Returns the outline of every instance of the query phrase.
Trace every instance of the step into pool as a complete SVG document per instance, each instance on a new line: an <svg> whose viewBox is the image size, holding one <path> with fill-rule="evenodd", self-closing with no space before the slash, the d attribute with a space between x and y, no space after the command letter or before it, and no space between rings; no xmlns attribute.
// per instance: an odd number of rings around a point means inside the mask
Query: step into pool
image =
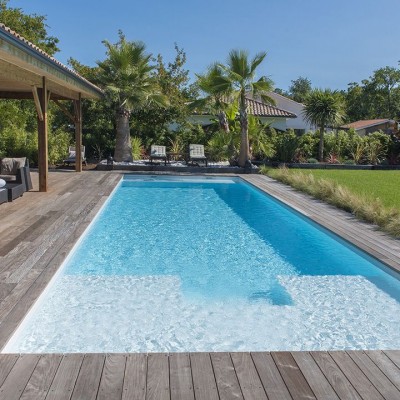
<svg viewBox="0 0 400 400"><path fill-rule="evenodd" d="M400 284L397 274L377 261L288 207L239 178L186 177L174 176L162 177L126 175L83 235L3 351L21 353L229 351L368 349L400 349Z"/></svg>

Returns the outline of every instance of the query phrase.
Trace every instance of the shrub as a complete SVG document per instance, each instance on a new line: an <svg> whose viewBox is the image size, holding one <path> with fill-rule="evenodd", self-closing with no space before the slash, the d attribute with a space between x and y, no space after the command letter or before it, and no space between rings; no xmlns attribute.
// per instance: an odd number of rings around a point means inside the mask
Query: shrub
<svg viewBox="0 0 400 400"><path fill-rule="evenodd" d="M313 164L317 164L318 162L318 160L314 158L309 158L308 160L307 158L307 163Z"/></svg>
<svg viewBox="0 0 400 400"><path fill-rule="evenodd" d="M144 150L141 139L138 137L131 137L131 141L132 155L133 160L138 160L142 158L144 151Z"/></svg>
<svg viewBox="0 0 400 400"><path fill-rule="evenodd" d="M275 148L275 154L274 158L278 161L287 163L294 161L298 148L300 140L299 139L292 129L287 131L280 133L275 136L273 144Z"/></svg>
<svg viewBox="0 0 400 400"><path fill-rule="evenodd" d="M54 165L59 162L66 158L68 154L68 148L71 142L71 138L70 134L62 129L58 129L53 132L49 132L48 139L48 145L49 151L48 156L49 164Z"/></svg>

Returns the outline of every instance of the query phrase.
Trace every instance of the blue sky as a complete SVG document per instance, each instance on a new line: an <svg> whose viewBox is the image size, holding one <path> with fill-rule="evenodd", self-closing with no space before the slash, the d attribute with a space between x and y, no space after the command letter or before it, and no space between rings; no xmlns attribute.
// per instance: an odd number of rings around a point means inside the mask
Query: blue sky
<svg viewBox="0 0 400 400"><path fill-rule="evenodd" d="M386 66L396 67L400 58L400 43L398 31L398 17L400 13L400 0L247 0L205 0L201 1L187 0L114 0L110 1L80 0L11 0L8 5L22 8L25 12L46 15L50 34L59 38L61 51L55 57L65 64L70 56L85 64L93 66L97 60L105 59L105 49L101 41L105 39L116 43L118 30L122 29L129 40L141 40L146 43L148 51L154 54L161 53L167 62L174 57L174 42L187 52L187 67L192 74L204 72L209 64L215 61L225 61L230 49L237 48L247 49L251 55L264 50L269 54L259 69L259 75L267 75L275 82L275 86L286 90L294 79L300 76L310 79L314 87L338 89L346 89L348 83L368 78L374 70Z"/></svg>

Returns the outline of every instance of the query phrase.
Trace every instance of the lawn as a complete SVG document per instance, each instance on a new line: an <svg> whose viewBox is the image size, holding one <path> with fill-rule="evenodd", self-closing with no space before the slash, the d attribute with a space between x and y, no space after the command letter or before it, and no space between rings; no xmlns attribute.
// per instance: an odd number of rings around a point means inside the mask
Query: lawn
<svg viewBox="0 0 400 400"><path fill-rule="evenodd" d="M395 207L400 209L400 171L385 171L363 170L295 170L298 172L313 174L316 179L322 178L335 180L339 184L346 187L354 193L364 195L372 199L379 198L386 207Z"/></svg>

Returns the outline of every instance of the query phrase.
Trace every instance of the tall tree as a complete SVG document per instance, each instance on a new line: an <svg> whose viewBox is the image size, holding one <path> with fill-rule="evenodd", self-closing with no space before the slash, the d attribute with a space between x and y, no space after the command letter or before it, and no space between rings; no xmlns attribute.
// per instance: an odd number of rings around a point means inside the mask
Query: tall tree
<svg viewBox="0 0 400 400"><path fill-rule="evenodd" d="M312 89L311 85L311 81L307 78L301 76L295 80L290 81L292 83L289 89L289 94L292 99L297 102L302 103L303 103L311 91Z"/></svg>
<svg viewBox="0 0 400 400"><path fill-rule="evenodd" d="M56 37L48 35L47 29L46 18L45 16L34 14L25 14L21 8L13 8L8 6L9 0L0 0L0 21L4 24L24 37L45 51L50 55L53 55L60 50L57 46L59 41Z"/></svg>
<svg viewBox="0 0 400 400"><path fill-rule="evenodd" d="M320 135L318 153L318 160L323 162L324 138L325 130L327 126L336 127L344 120L344 104L343 99L339 92L328 89L323 90L321 89L314 89L305 100L304 117L308 122L319 127L319 133Z"/></svg>
<svg viewBox="0 0 400 400"><path fill-rule="evenodd" d="M202 110L217 115L220 129L227 133L230 131L228 120L226 115L226 111L229 105L229 99L231 87L228 80L223 74L220 67L217 64L211 65L205 74L197 74L197 79L196 84L202 93L203 97L192 102L190 106L195 110Z"/></svg>
<svg viewBox="0 0 400 400"><path fill-rule="evenodd" d="M234 102L237 102L239 111L239 117L241 133L241 140L238 164L243 168L250 159L249 139L248 130L248 112L246 102L246 94L259 95L265 101L270 103L274 101L265 93L272 90L272 81L264 76L258 80L254 81L257 68L263 61L266 56L266 52L257 53L250 61L248 51L240 50L232 50L229 54L226 64L217 63L216 67L219 71L213 84L215 91L221 93L230 93Z"/></svg>
<svg viewBox="0 0 400 400"><path fill-rule="evenodd" d="M142 109L150 103L154 103L162 106L166 104L165 98L160 92L157 82L152 73L154 66L150 65L151 55L146 52L144 43L138 41L134 42L127 41L122 32L119 32L119 42L113 45L107 41L103 42L107 49L107 59L103 61L98 61L99 71L99 79L105 91L108 101L114 106L116 119L116 141L114 157L116 161L132 161L132 155L130 135L130 118L132 111Z"/></svg>

